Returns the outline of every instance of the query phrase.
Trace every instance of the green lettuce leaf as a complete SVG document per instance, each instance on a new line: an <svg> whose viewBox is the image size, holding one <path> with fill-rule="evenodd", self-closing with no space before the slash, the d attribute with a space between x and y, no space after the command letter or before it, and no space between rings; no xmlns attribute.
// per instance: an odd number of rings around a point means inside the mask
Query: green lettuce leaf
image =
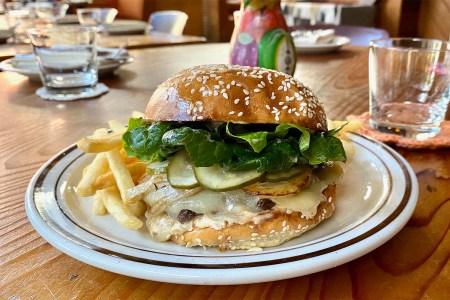
<svg viewBox="0 0 450 300"><path fill-rule="evenodd" d="M267 143L267 138L268 132L264 131L253 132L241 134L232 134L230 128L229 123L227 123L226 128L226 132L229 136L246 141L252 148L254 152L258 153L260 152L266 147Z"/></svg>
<svg viewBox="0 0 450 300"><path fill-rule="evenodd" d="M171 129L171 127L168 123L156 122L147 127L143 122L142 118L132 119L129 120L129 125L127 130L122 137L124 149L126 150L128 156L137 158L143 161L153 161L157 156L157 151L161 148L162 144L161 140L164 133Z"/></svg>
<svg viewBox="0 0 450 300"><path fill-rule="evenodd" d="M193 129L189 127L182 127L168 131L162 138L162 149L173 148L179 146L184 146L195 166L200 167L208 167L217 164L222 165L227 163L231 159L232 153L230 148L225 142L218 140L214 140L214 135L207 131L202 129Z"/></svg>
<svg viewBox="0 0 450 300"><path fill-rule="evenodd" d="M346 155L341 142L335 135L341 128L335 129L326 133L318 132L310 133L308 129L294 124L284 123L277 126L241 124L228 124L221 126L209 126L212 124L195 122L182 124L163 122L155 122L149 125L144 123L142 119L130 119L127 132L123 135L123 144L128 156L134 156L143 161L165 160L180 149L185 148L195 166L200 167L207 167L216 164L228 167L236 171L256 169L260 172L286 170L295 165L302 164L316 165L329 161L346 161Z"/></svg>

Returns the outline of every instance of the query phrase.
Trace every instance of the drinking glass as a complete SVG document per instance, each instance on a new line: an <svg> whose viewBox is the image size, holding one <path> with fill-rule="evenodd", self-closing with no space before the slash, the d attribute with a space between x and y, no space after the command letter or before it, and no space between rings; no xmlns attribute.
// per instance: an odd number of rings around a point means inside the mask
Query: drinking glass
<svg viewBox="0 0 450 300"><path fill-rule="evenodd" d="M385 132L401 135L421 140L436 136L440 131L440 124L445 118L446 112L450 99L450 43L445 41L413 38L393 38L376 40L371 43L369 55L370 122L372 128Z"/></svg>
<svg viewBox="0 0 450 300"><path fill-rule="evenodd" d="M69 7L69 5L64 3L60 3L40 2L36 2L34 7L35 11L36 14L38 18L46 20L50 20L53 24L54 23L59 19L65 17L67 11Z"/></svg>
<svg viewBox="0 0 450 300"><path fill-rule="evenodd" d="M28 34L31 40L39 67L42 82L48 94L63 95L76 95L93 93L98 80L97 41L97 30L93 27L65 26L59 26L57 27L28 30Z"/></svg>
<svg viewBox="0 0 450 300"><path fill-rule="evenodd" d="M29 38L27 34L26 30L34 26L34 19L29 10L22 6L21 7L17 6L18 7L9 7L15 9L7 9L5 13L6 21L13 38L12 41L14 45L15 50L17 54L29 53L32 52ZM10 2L12 4L16 2Z"/></svg>
<svg viewBox="0 0 450 300"><path fill-rule="evenodd" d="M94 26L98 26L100 31L104 31L104 26L113 22L119 10L112 8L85 8L83 9L77 9L77 14L79 22L83 25Z"/></svg>

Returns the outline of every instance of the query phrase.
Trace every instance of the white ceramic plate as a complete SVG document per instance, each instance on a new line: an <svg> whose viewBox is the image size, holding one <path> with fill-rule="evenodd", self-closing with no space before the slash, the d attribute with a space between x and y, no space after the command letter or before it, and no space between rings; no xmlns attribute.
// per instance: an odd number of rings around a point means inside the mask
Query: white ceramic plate
<svg viewBox="0 0 450 300"><path fill-rule="evenodd" d="M40 81L39 69L37 63L27 58L26 60L19 59L16 57L14 57L0 62L0 70L6 71L10 71L18 73L25 76L28 76L30 80L35 81ZM98 75L103 76L111 73L123 65L133 62L135 59L127 54L119 57L114 57L114 59L108 59L108 54L112 51L118 49L108 48L101 48L104 50L99 50L99 59L100 63L98 70ZM103 51L103 56L100 52ZM106 51L109 49L110 51Z"/></svg>
<svg viewBox="0 0 450 300"><path fill-rule="evenodd" d="M339 50L341 47L350 43L350 38L343 36L335 36L332 40L326 43L301 43L294 41L296 52L300 54L314 54L327 53Z"/></svg>
<svg viewBox="0 0 450 300"><path fill-rule="evenodd" d="M29 184L25 197L26 210L31 223L44 239L63 252L81 261L99 268L133 277L159 281L186 284L242 284L285 279L304 275L334 267L364 255L389 240L404 226L412 214L416 204L418 193L417 179L411 168L403 158L389 147L360 135L352 134L351 139L356 147L356 154L348 164L343 184L338 187L337 194L336 212L332 217L305 234L278 247L267 248L261 252L233 251L220 252L214 249L188 248L170 242L158 243L151 240L145 228L138 231L130 231L116 224L111 216L92 216L91 211L91 199L79 199L74 189L81 176L83 168L92 160L92 156L83 153L73 145L65 149L50 160L38 171Z"/></svg>

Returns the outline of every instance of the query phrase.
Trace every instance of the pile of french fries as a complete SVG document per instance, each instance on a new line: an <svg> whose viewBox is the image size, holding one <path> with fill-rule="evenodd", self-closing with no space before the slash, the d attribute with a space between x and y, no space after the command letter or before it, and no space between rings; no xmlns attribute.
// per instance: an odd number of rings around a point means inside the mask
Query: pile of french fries
<svg viewBox="0 0 450 300"><path fill-rule="evenodd" d="M115 120L108 121L110 129L104 128L96 130L92 136L82 138L77 144L78 148L87 153L96 153L95 157L90 165L83 170L83 175L77 187L77 192L80 197L86 197L93 196L92 212L96 215L104 215L109 213L116 221L119 224L129 229L136 230L142 227L144 224L140 218L145 212L147 208L145 203L142 199L143 192L147 191L148 187L143 188L137 184L146 173L146 162L142 162L134 158L127 157L126 153L122 146L122 136L126 129L125 125ZM141 117L142 113L134 112L132 118Z"/></svg>

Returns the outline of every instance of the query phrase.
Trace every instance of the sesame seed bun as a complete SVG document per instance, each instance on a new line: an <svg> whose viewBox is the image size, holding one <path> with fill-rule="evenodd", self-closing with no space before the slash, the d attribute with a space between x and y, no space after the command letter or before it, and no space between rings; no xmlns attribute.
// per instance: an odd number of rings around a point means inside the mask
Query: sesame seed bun
<svg viewBox="0 0 450 300"><path fill-rule="evenodd" d="M267 123L278 124L286 122L297 124L315 131L325 131L327 127L326 118L323 107L311 90L291 76L277 71L256 67L225 65L204 65L186 69L174 75L158 87L149 101L144 118L146 122L159 121L208 121L246 123Z"/></svg>
<svg viewBox="0 0 450 300"><path fill-rule="evenodd" d="M212 228L195 228L182 234L171 236L171 240L179 244L189 247L198 246L217 247L222 251L227 250L251 249L257 247L263 248L268 247L277 246L300 235L313 228L321 222L329 217L333 214L335 207L335 185L330 185L322 192L327 200L320 203L317 209L316 215L310 219L305 218L300 212L289 212L278 210L274 211L271 217L258 224L249 223L240 225L232 225L219 230Z"/></svg>

